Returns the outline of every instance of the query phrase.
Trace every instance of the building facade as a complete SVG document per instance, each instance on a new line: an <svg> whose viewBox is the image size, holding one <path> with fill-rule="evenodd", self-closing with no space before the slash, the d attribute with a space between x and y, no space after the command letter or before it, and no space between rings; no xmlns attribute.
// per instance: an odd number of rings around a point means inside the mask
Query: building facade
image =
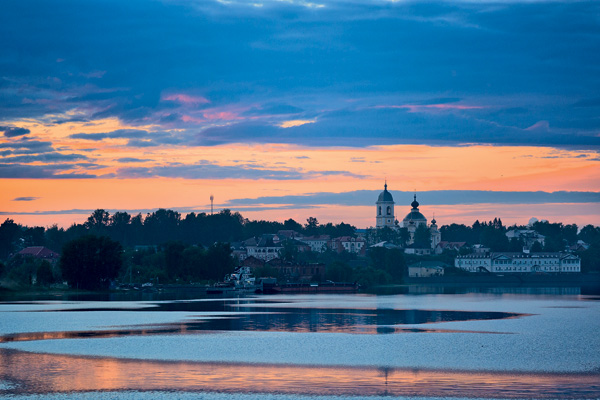
<svg viewBox="0 0 600 400"><path fill-rule="evenodd" d="M579 256L568 253L514 253L505 252L501 253L473 254L455 257L455 266L469 272L513 273L534 273L538 272L549 273L577 273L581 272L581 260Z"/></svg>

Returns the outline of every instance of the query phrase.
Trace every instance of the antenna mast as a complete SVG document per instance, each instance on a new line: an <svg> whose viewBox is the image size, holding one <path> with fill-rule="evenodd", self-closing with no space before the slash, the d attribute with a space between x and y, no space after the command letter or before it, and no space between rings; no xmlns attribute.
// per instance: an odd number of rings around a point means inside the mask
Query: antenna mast
<svg viewBox="0 0 600 400"><path fill-rule="evenodd" d="M214 197L211 193L210 197L211 205L211 215L213 215L213 205Z"/></svg>

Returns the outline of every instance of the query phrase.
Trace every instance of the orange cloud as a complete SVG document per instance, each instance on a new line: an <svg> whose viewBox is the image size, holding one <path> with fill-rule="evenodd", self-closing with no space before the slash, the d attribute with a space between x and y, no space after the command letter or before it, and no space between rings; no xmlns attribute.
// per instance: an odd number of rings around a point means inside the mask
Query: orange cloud
<svg viewBox="0 0 600 400"><path fill-rule="evenodd" d="M288 120L290 121L285 121L278 124L279 127L286 128L294 127L316 122L316 120Z"/></svg>

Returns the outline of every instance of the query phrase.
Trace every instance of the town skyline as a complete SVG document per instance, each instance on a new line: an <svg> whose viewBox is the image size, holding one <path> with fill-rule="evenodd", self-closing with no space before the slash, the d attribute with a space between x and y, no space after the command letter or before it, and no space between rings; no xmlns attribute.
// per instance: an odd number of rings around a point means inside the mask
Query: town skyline
<svg viewBox="0 0 600 400"><path fill-rule="evenodd" d="M415 190L423 213L443 225L501 218L506 225L525 225L531 217L552 222L600 225L600 141L598 111L600 104L600 29L595 18L600 12L597 2L525 1L440 2L386 1L228 1L91 1L75 5L68 1L6 1L0 7L0 150L0 218L31 226L82 224L94 209L145 214L164 207L182 212L210 212L212 194L215 212L228 207L250 219L282 221L291 218L302 223L309 217L332 223L344 222L363 228L374 226L376 197L387 179L399 216L408 211Z"/></svg>

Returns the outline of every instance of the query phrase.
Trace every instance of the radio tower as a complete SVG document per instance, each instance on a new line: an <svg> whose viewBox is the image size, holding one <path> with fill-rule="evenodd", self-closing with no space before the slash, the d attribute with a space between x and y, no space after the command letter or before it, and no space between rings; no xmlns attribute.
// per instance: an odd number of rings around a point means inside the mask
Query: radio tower
<svg viewBox="0 0 600 400"><path fill-rule="evenodd" d="M211 193L210 197L211 205L211 215L213 215L213 205L214 197Z"/></svg>

